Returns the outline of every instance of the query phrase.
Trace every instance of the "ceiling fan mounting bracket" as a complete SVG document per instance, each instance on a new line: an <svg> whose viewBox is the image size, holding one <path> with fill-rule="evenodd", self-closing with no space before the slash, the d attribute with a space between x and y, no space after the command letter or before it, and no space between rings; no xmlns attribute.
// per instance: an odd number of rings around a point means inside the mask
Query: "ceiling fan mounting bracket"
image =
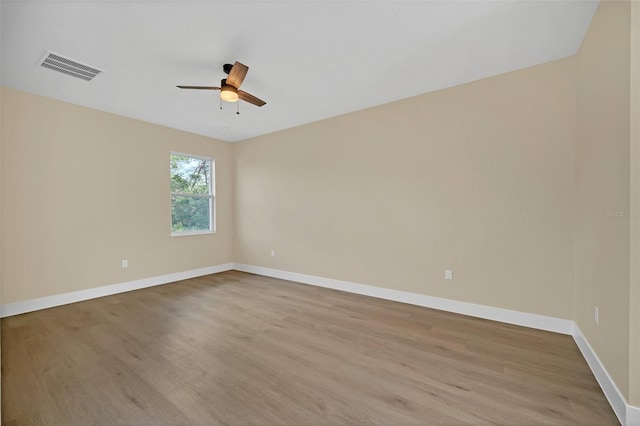
<svg viewBox="0 0 640 426"><path fill-rule="evenodd" d="M233 64L225 64L224 63L223 68L224 73L228 75L230 72L233 66Z"/></svg>

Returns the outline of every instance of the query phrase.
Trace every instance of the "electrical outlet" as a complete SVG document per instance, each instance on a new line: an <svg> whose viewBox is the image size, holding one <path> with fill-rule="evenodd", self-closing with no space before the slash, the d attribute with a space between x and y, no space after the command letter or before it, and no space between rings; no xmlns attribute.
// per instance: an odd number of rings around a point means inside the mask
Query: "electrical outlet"
<svg viewBox="0 0 640 426"><path fill-rule="evenodd" d="M596 307L594 307L594 319L597 325L598 323L599 325L599 309L596 305Z"/></svg>
<svg viewBox="0 0 640 426"><path fill-rule="evenodd" d="M453 278L453 271L448 269L446 270L445 271L444 278L447 280L452 280Z"/></svg>
<svg viewBox="0 0 640 426"><path fill-rule="evenodd" d="M276 255L275 249L274 251L272 248L271 253L271 257L275 257Z"/></svg>
<svg viewBox="0 0 640 426"><path fill-rule="evenodd" d="M128 268L128 260L124 259L122 261L122 268Z"/></svg>

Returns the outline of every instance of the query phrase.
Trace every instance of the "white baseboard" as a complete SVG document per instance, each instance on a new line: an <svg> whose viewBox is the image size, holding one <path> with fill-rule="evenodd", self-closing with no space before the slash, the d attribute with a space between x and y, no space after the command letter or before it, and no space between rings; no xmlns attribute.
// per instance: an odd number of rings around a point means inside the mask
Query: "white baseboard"
<svg viewBox="0 0 640 426"><path fill-rule="evenodd" d="M486 319L564 334L572 335L614 411L623 426L640 426L640 408L627 404L626 400L613 381L577 325L574 321L476 304L435 297L338 280L262 267L235 263L234 269L245 272L354 293L466 315Z"/></svg>
<svg viewBox="0 0 640 426"><path fill-rule="evenodd" d="M521 312L477 304L458 301L403 291L389 289L344 281L297 273L255 266L235 263L234 269L241 271L328 288L389 300L441 310L491 320L570 335L573 333L573 321L569 320Z"/></svg>
<svg viewBox="0 0 640 426"><path fill-rule="evenodd" d="M219 265L175 273L115 284L77 291L18 302L14 303L6 304L0 306L0 317L6 317L72 303L130 291L197 277L227 271L233 269L233 263L229 263Z"/></svg>
<svg viewBox="0 0 640 426"><path fill-rule="evenodd" d="M640 426L640 407L633 406L629 405L627 405L626 417L626 421L625 426Z"/></svg>
<svg viewBox="0 0 640 426"><path fill-rule="evenodd" d="M583 334L577 324L574 324L574 331L573 336L576 343L586 361L594 375L616 415L622 424L628 426L639 424L637 423L628 423L627 411L633 407L628 405L624 397L610 376Z"/></svg>

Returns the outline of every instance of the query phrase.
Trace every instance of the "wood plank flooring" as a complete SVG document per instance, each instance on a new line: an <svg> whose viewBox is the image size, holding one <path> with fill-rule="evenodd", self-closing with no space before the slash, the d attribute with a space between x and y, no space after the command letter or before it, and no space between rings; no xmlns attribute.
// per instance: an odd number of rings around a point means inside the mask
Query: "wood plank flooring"
<svg viewBox="0 0 640 426"><path fill-rule="evenodd" d="M619 423L571 337L238 272L232 271L2 319L2 422L7 425L474 425L614 425Z"/></svg>

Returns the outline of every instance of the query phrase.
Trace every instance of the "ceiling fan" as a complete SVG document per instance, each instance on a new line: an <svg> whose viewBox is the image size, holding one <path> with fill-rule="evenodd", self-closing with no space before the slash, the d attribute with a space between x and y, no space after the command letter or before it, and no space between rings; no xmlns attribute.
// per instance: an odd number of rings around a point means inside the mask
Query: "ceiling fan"
<svg viewBox="0 0 640 426"><path fill-rule="evenodd" d="M178 85L177 87L181 89L215 90L220 90L220 99L229 102L237 102L239 99L260 107L266 104L264 101L246 92L239 89L249 69L246 65L236 61L233 65L224 63L223 70L229 76L225 79L221 79L221 87L211 86L192 86Z"/></svg>

